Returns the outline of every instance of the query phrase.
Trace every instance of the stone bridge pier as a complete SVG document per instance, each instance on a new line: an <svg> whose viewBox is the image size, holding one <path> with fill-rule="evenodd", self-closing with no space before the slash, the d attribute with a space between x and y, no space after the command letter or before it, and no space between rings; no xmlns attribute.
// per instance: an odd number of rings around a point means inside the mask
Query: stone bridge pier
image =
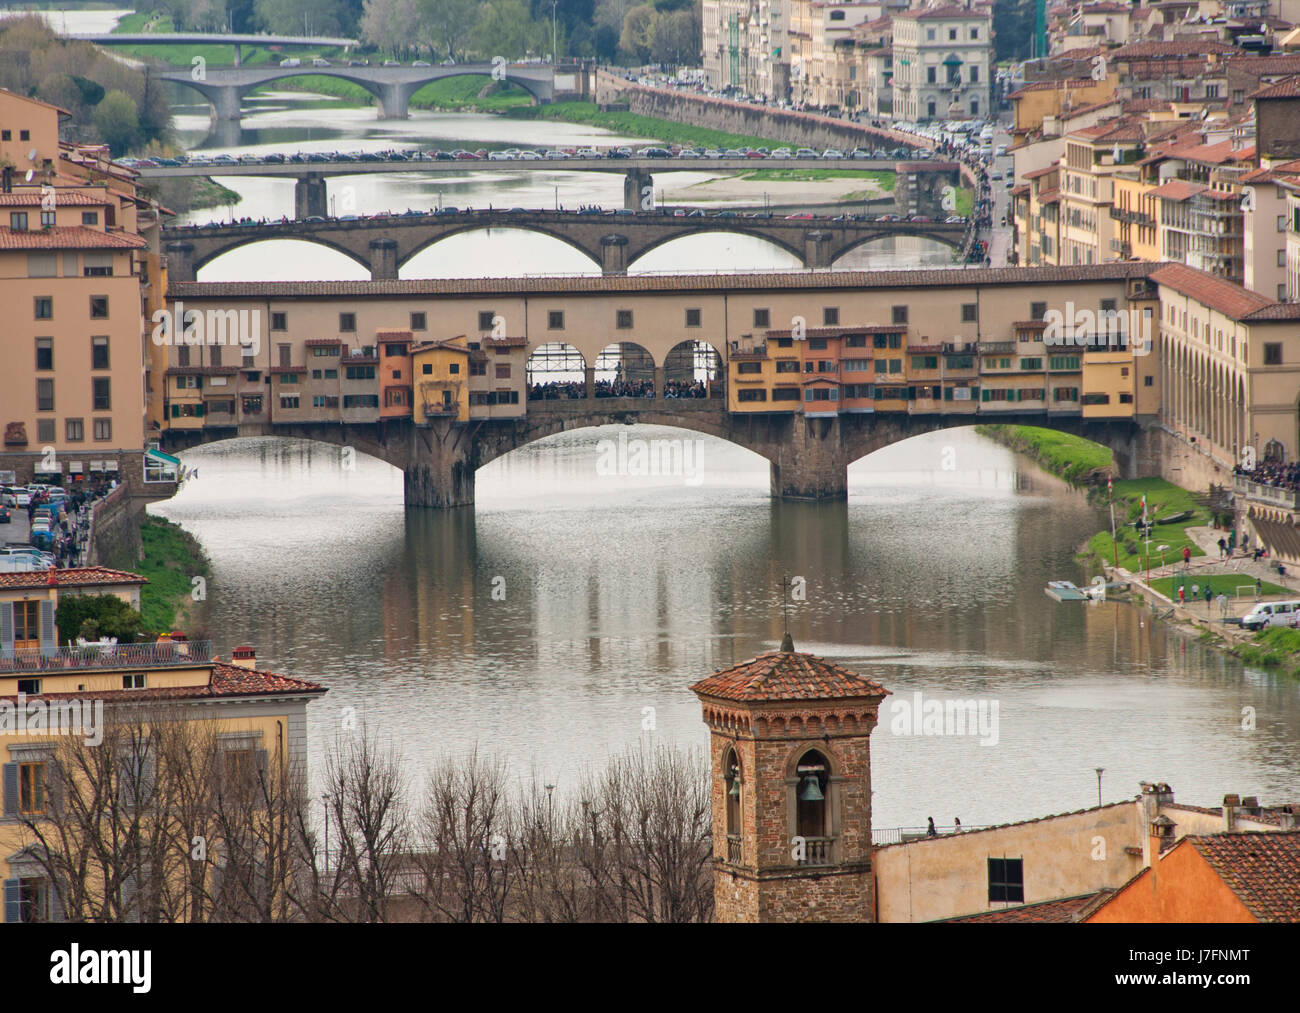
<svg viewBox="0 0 1300 1013"><path fill-rule="evenodd" d="M606 275L626 274L628 266L627 258L628 238L622 235L612 234L601 238L601 261L602 273Z"/></svg>
<svg viewBox="0 0 1300 1013"><path fill-rule="evenodd" d="M303 220L309 217L328 217L327 185L324 177L312 172L297 179L294 190L294 217L298 220Z"/></svg>
<svg viewBox="0 0 1300 1013"><path fill-rule="evenodd" d="M650 197L650 204L653 205L653 176L647 169L631 169L626 173L624 188L624 209L634 211L648 210L645 198Z"/></svg>
<svg viewBox="0 0 1300 1013"><path fill-rule="evenodd" d="M442 509L473 505L475 498L475 472L484 461L477 438L479 426L454 425L450 419L435 419L431 426L412 428L410 445L404 467L404 499L406 507L424 507Z"/></svg>

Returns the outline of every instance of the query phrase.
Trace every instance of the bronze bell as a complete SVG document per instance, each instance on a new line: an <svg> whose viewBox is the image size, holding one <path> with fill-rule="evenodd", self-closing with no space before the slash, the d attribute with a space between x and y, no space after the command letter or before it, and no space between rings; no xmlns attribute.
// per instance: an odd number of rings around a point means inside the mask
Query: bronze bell
<svg viewBox="0 0 1300 1013"><path fill-rule="evenodd" d="M730 788L727 794L731 799L739 799L740 795L739 778L733 775Z"/></svg>
<svg viewBox="0 0 1300 1013"><path fill-rule="evenodd" d="M800 787L799 798L802 801L824 801L824 795L820 789L819 780L815 774L806 774Z"/></svg>

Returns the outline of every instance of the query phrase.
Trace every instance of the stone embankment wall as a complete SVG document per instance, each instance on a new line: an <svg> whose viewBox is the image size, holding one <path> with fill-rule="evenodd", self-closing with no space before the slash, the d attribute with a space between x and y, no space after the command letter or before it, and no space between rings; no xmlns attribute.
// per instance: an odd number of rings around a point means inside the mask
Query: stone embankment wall
<svg viewBox="0 0 1300 1013"><path fill-rule="evenodd" d="M139 562L143 552L140 529L145 504L132 498L128 485L120 485L107 496L96 503L92 509L90 536L86 559L88 565L98 565L129 569Z"/></svg>
<svg viewBox="0 0 1300 1013"><path fill-rule="evenodd" d="M597 73L596 98L597 105L626 104L631 113L733 133L768 138L793 146L818 147L934 147L933 141L897 131L882 129L833 117L728 100L684 91L645 86L602 71Z"/></svg>

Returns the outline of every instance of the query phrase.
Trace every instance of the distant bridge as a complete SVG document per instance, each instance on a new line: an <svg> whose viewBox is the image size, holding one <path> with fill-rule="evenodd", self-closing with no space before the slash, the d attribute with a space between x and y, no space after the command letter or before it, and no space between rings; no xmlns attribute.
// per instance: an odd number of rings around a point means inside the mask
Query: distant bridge
<svg viewBox="0 0 1300 1013"><path fill-rule="evenodd" d="M359 85L377 99L381 119L407 119L410 97L424 85L447 78L466 75L487 77L515 84L527 91L539 103L549 103L556 97L555 68L547 64L504 64L480 63L430 67L317 66L281 67L277 66L230 69L206 69L198 76L189 68L161 72L155 77L199 91L213 106L215 120L239 121L243 97L260 86L277 80L306 75L334 77Z"/></svg>
<svg viewBox="0 0 1300 1013"><path fill-rule="evenodd" d="M674 239L706 232L738 233L763 239L794 255L808 268L824 268L859 245L894 236L924 236L961 250L971 226L967 223L896 221L838 221L807 219L719 217L675 217L659 213L600 215L547 211L480 211L371 219L169 228L162 233L171 282L195 281L199 269L219 256L250 243L274 239L306 240L334 249L369 269L373 280L397 279L402 266L427 247L454 234L494 228L522 229L552 236L585 254L607 274L624 274L630 265L655 248Z"/></svg>
<svg viewBox="0 0 1300 1013"><path fill-rule="evenodd" d="M349 161L223 164L201 163L197 165L142 167L135 170L142 179L196 176L251 176L295 178L295 218L324 217L329 213L325 179L332 176L405 172L458 176L476 172L509 173L551 171L620 173L625 176L624 209L634 211L644 209L653 191L653 172L740 172L766 168L826 168L888 171L896 173L896 202L903 214L910 211L945 218L951 213L942 209L942 186L960 184L957 164L942 162L896 163L892 161L830 159L766 160L743 158L647 158L615 159L601 157L554 159L493 161L484 159L464 160ZM916 199L908 202L913 191Z"/></svg>
<svg viewBox="0 0 1300 1013"><path fill-rule="evenodd" d="M64 33L61 38L76 41L84 41L107 46L170 45L230 45L234 47L235 67L242 65L242 46L334 48L349 49L360 45L359 40L339 37L312 36L266 35L247 33L208 33L186 32L146 33Z"/></svg>

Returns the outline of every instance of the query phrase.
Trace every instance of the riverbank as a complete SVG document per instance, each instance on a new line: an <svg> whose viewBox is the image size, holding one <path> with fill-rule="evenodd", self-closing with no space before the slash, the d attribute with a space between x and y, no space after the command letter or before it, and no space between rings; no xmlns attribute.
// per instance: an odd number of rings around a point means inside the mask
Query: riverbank
<svg viewBox="0 0 1300 1013"><path fill-rule="evenodd" d="M1277 573L1270 561L1256 561L1244 551L1222 558L1217 542L1228 533L1213 524L1210 511L1188 490L1158 478L1113 481L1114 535L1106 529L1089 538L1078 557L1090 573L1101 572L1108 580L1129 584L1132 602L1149 605L1154 615L1249 664L1300 678L1300 629L1274 629L1253 633L1225 620L1240 618L1260 600L1300 597L1294 578ZM991 425L975 427L982 435L1027 455L1048 471L1075 484L1088 486L1090 499L1103 495L1113 460L1110 450L1078 437L1036 427ZM1147 519L1153 522L1148 539L1133 522L1140 521L1145 497ZM1189 561L1183 561L1183 548L1189 550ZM1178 588L1183 588L1184 601L1178 601ZM1180 518L1160 524L1160 517Z"/></svg>
<svg viewBox="0 0 1300 1013"><path fill-rule="evenodd" d="M179 525L160 517L144 514L139 527L143 553L142 559L107 558L102 565L142 574L148 581L141 590L141 610L145 629L158 633L179 629L192 633L200 602L206 599L206 584L211 572L211 563L199 542ZM202 589L202 597L195 599L195 577L203 578L197 588Z"/></svg>

